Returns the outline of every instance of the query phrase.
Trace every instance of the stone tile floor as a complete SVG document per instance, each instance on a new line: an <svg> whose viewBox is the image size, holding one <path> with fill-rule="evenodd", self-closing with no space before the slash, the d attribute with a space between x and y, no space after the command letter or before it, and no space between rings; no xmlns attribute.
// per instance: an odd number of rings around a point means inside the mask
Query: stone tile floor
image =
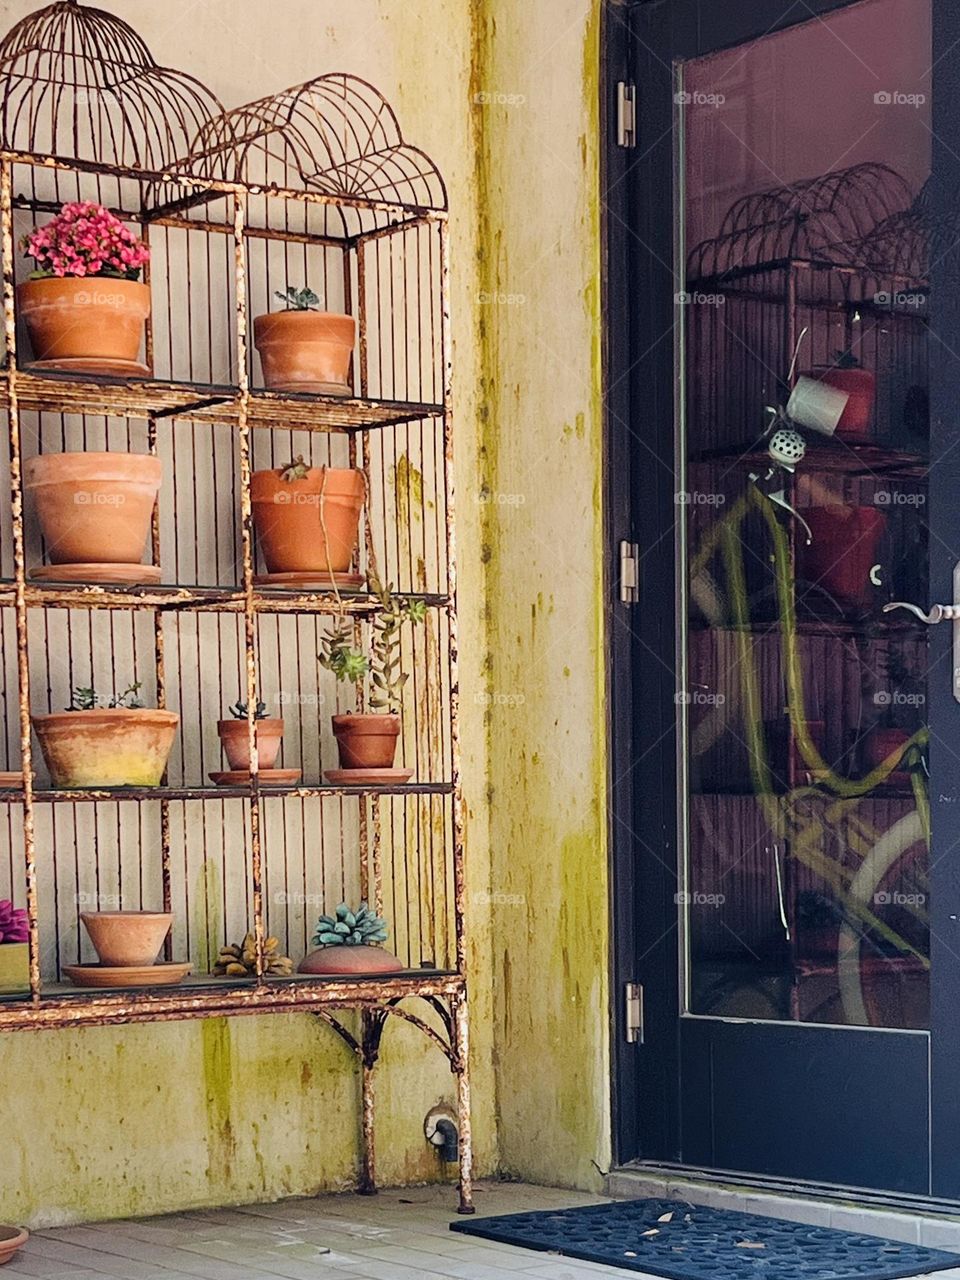
<svg viewBox="0 0 960 1280"><path fill-rule="evenodd" d="M472 1280L584 1280L594 1277L637 1277L637 1273L484 1242L448 1232L456 1200L450 1187L382 1192L376 1199L345 1195L226 1210L184 1213L165 1217L48 1230L36 1233L15 1261L3 1270L3 1280L26 1277L42 1280L274 1280L343 1280L347 1276L371 1280L432 1280L436 1277ZM515 1184L481 1183L476 1192L478 1214L491 1214L597 1203L600 1197ZM935 1280L960 1280L960 1267L936 1273Z"/></svg>

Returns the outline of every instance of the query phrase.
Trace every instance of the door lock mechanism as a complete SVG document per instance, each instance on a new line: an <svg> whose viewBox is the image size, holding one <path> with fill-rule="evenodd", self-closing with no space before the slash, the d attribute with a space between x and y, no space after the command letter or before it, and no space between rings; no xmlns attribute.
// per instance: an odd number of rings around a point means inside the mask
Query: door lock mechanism
<svg viewBox="0 0 960 1280"><path fill-rule="evenodd" d="M911 613L920 621L927 625L935 625L945 621L953 621L953 692L955 700L960 702L960 561L954 568L954 603L945 605L936 603L926 612L922 607L910 602L897 601L883 605L883 612L888 613L895 610L903 609Z"/></svg>

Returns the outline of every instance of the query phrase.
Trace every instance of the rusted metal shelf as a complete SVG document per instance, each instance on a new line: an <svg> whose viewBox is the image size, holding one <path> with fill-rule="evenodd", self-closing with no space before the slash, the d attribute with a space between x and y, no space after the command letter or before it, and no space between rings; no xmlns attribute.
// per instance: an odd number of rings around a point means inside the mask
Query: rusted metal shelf
<svg viewBox="0 0 960 1280"><path fill-rule="evenodd" d="M186 418L238 425L245 402L237 386L142 379L124 380L50 372L37 373L28 368L16 372L14 386L20 411L92 414L139 419ZM443 405L349 397L290 394L253 390L245 400L247 425L254 428L350 433L420 421L443 415ZM10 369L0 383L0 409L8 409L10 401Z"/></svg>
<svg viewBox="0 0 960 1280"><path fill-rule="evenodd" d="M200 801L249 800L253 786L161 787L129 787L58 790L43 788L33 790L33 802L38 803ZM260 794L266 797L319 798L329 797L402 796L412 795L441 796L453 794L453 785L447 782L411 782L406 784L369 786L340 786L320 783L291 786L260 785ZM14 803L23 802L23 791L18 789L0 790L0 802Z"/></svg>
<svg viewBox="0 0 960 1280"><path fill-rule="evenodd" d="M28 608L133 610L142 609L176 612L244 613L247 597L241 587L187 587L174 585L119 587L105 587L92 584L39 584L27 582L24 599ZM376 599L365 592L346 590L338 596L331 591L311 592L256 588L252 603L253 611L263 614L346 615L362 617L375 613L378 607ZM395 597L401 601L419 601L429 608L442 609L450 607L452 597L441 593L398 593ZM16 604L16 583L7 579L0 581L0 607Z"/></svg>
<svg viewBox="0 0 960 1280"><path fill-rule="evenodd" d="M29 995L0 997L0 1030L15 1029L23 1024L23 1008L30 1007L32 1029L178 1020L214 1016L238 1016L277 1012L318 1012L323 1009L372 1008L392 1012L396 1001L414 997L425 999L463 999L465 980L453 971L423 968L393 974L351 978L295 975L288 978L232 981L218 977L191 978L176 987L111 990L98 988L79 988L61 983L46 985L38 1001L32 1001Z"/></svg>

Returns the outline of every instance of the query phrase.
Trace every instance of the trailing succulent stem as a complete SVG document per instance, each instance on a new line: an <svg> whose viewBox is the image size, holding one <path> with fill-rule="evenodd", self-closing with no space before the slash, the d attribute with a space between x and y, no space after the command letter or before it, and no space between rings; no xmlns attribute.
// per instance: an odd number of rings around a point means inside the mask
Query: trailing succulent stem
<svg viewBox="0 0 960 1280"><path fill-rule="evenodd" d="M334 915L324 915L319 918L313 939L314 945L319 947L377 945L386 941L388 930L386 922L363 901L355 912L344 902L337 907Z"/></svg>
<svg viewBox="0 0 960 1280"><path fill-rule="evenodd" d="M120 693L115 693L105 704L93 687L75 687L71 694L71 702L66 711L88 711L102 708L113 709L138 709L143 707L143 700L138 696L143 682L134 682Z"/></svg>
<svg viewBox="0 0 960 1280"><path fill-rule="evenodd" d="M303 311L319 310L321 305L321 299L313 290L306 286L300 289L291 286L284 290L275 291L276 298L285 304L285 310Z"/></svg>
<svg viewBox="0 0 960 1280"><path fill-rule="evenodd" d="M370 675L370 710L380 713L400 713L403 689L409 675L401 670L401 652L400 629L406 623L422 623L426 614L426 605L421 601L398 601L389 586L382 583L375 571L368 573L368 588L378 601L380 606L372 622L372 636L369 656L354 647L352 625L342 619L333 631L323 637L318 658L320 665L334 674L338 680L354 683Z"/></svg>

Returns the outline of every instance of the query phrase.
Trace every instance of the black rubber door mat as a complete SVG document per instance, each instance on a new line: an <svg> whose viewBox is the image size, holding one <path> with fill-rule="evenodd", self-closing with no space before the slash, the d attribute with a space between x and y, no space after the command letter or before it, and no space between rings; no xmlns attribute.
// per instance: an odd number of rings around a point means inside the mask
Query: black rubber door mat
<svg viewBox="0 0 960 1280"><path fill-rule="evenodd" d="M661 1200L632 1200L568 1210L531 1212L453 1223L450 1230L503 1243L677 1280L897 1280L960 1266L960 1255L876 1237L760 1216Z"/></svg>

